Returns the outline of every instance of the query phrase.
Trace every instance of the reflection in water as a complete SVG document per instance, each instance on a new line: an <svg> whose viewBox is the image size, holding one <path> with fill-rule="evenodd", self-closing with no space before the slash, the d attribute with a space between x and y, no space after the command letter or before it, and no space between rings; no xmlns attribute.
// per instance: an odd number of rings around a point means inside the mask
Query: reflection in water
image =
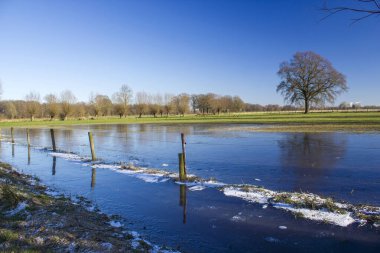
<svg viewBox="0 0 380 253"><path fill-rule="evenodd" d="M28 165L30 165L31 157L31 149L29 145L28 146Z"/></svg>
<svg viewBox="0 0 380 253"><path fill-rule="evenodd" d="M286 135L285 139L278 141L281 153L281 161L286 171L294 172L294 190L308 189L310 191L313 187L321 184L328 171L334 168L338 160L344 155L346 148L346 142L345 135L341 135L334 133L313 134L307 133L293 133Z"/></svg>
<svg viewBox="0 0 380 253"><path fill-rule="evenodd" d="M186 218L187 201L187 197L186 195L187 189L186 185L180 185L180 200L179 205L183 207L183 224L186 224L186 220L187 216Z"/></svg>
<svg viewBox="0 0 380 253"><path fill-rule="evenodd" d="M12 157L16 156L15 155L15 145L16 144L12 143Z"/></svg>
<svg viewBox="0 0 380 253"><path fill-rule="evenodd" d="M92 168L91 181L91 188L92 190L95 186L96 182L96 169L94 168Z"/></svg>
<svg viewBox="0 0 380 253"><path fill-rule="evenodd" d="M56 173L56 158L54 155L53 157L52 172L53 177Z"/></svg>

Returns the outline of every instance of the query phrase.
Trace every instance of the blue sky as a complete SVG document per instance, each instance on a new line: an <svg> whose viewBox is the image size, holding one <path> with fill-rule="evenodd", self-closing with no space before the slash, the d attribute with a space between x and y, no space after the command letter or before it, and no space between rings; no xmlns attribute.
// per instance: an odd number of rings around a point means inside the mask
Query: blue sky
<svg viewBox="0 0 380 253"><path fill-rule="evenodd" d="M350 91L337 99L337 103L344 101L359 101L365 104L380 104L380 18L371 18L350 26L350 16L345 14L333 16L321 22L324 14L317 9L323 6L324 0L259 0L255 1L167 0L104 1L88 0L67 1L44 0L23 1L11 0L0 0L0 78L3 88L2 99L23 99L29 91L37 91L43 96L49 92L58 93L66 88L72 90L80 100L87 101L91 92L111 95L123 84L128 84L135 92L140 91L155 93L198 93L213 92L219 94L239 95L247 102L265 104L274 103L283 104L283 99L276 91L276 86L279 82L277 71L281 62L290 59L295 52L309 50L315 51L330 60L337 69L346 75ZM338 4L342 0L327 1Z"/></svg>

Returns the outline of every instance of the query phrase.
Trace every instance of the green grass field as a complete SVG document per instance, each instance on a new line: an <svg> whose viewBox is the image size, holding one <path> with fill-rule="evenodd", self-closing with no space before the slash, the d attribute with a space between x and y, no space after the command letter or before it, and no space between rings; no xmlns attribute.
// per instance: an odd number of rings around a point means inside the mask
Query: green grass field
<svg viewBox="0 0 380 253"><path fill-rule="evenodd" d="M336 131L340 130L355 131L380 131L380 112L319 112L317 113L304 114L300 113L250 113L232 114L210 115L205 116L199 115L171 116L167 117L147 117L138 118L131 116L120 119L116 117L105 117L94 119L70 119L65 121L55 120L51 121L46 119L37 119L31 122L30 120L13 120L15 121L4 120L0 122L0 128L9 127L48 127L70 125L99 124L200 124L204 123L245 124L256 124L265 125L259 131Z"/></svg>

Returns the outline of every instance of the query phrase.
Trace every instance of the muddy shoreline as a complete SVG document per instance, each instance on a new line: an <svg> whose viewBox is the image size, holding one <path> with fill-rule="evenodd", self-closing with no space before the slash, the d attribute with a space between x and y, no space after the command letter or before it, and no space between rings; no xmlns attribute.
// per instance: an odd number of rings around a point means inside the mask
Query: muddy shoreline
<svg viewBox="0 0 380 253"><path fill-rule="evenodd" d="M0 251L5 252L119 252L175 252L168 249L154 245L139 237L138 233L126 231L123 227L120 217L106 215L102 213L85 198L78 196L69 198L53 191L40 183L38 179L28 175L21 174L8 164L0 162Z"/></svg>

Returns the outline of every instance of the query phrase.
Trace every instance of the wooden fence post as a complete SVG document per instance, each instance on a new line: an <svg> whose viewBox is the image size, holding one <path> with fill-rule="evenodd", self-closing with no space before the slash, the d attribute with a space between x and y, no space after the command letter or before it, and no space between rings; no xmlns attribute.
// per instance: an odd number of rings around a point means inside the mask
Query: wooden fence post
<svg viewBox="0 0 380 253"><path fill-rule="evenodd" d="M178 153L179 163L179 178L181 182L185 181L186 179L186 172L184 166L184 158L183 153Z"/></svg>
<svg viewBox="0 0 380 253"><path fill-rule="evenodd" d="M54 153L56 150L56 145L55 140L54 129L50 129L51 136L52 146Z"/></svg>
<svg viewBox="0 0 380 253"><path fill-rule="evenodd" d="M185 176L187 174L186 171L187 170L186 167L186 154L185 145L186 145L184 133L181 133L181 140L182 146L183 162Z"/></svg>
<svg viewBox="0 0 380 253"><path fill-rule="evenodd" d="M94 145L92 132L88 132L89 139L91 151L92 159L92 161L95 161L96 159L96 155Z"/></svg>

